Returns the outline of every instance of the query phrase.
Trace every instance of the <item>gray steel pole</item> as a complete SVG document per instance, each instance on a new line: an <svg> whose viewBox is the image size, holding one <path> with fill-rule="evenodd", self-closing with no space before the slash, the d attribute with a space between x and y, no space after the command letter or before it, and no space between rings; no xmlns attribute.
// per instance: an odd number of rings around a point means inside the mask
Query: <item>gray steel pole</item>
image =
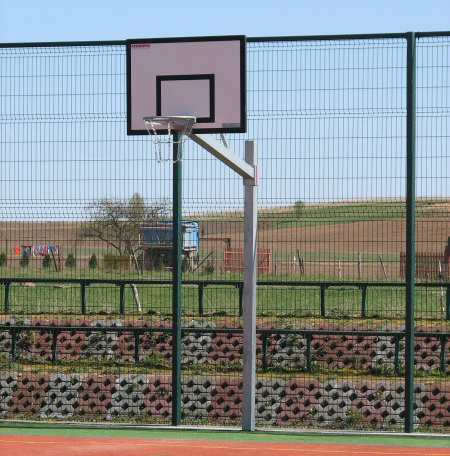
<svg viewBox="0 0 450 456"><path fill-rule="evenodd" d="M182 260L182 233L181 229L182 207L182 162L177 159L182 156L182 150L181 137L179 133L174 133L173 156L173 219L172 224L173 232L172 281L172 425L175 426L179 425L181 421L181 306Z"/></svg>
<svg viewBox="0 0 450 456"><path fill-rule="evenodd" d="M245 192L244 211L244 283L243 326L243 393L242 416L242 430L255 431L255 395L256 373L256 301L257 259L257 168L255 168L255 179L244 179ZM245 141L245 161L254 167L257 162L257 149L255 141Z"/></svg>

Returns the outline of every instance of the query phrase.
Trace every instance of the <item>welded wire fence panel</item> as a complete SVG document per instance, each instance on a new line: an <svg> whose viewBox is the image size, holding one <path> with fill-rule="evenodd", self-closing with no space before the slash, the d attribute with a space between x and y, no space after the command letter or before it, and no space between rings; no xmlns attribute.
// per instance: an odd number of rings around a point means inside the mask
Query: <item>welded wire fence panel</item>
<svg viewBox="0 0 450 456"><path fill-rule="evenodd" d="M436 394L440 395L450 389L448 374L450 367L448 356L450 352L449 338L431 332L436 331L448 334L449 311L448 288L444 285L449 283L449 264L448 260L450 233L449 179L450 113L449 105L450 97L450 43L449 36L444 37L420 37L417 41L417 80L416 161L416 189L418 201L422 203L417 210L415 245L416 251L416 264L415 271L416 281L426 283L442 283L441 287L421 286L418 298L418 310L415 323L415 360L418 380L430 383ZM449 425L449 411L445 403L432 405L426 401L419 410L420 423L433 427Z"/></svg>
<svg viewBox="0 0 450 456"><path fill-rule="evenodd" d="M126 43L52 46L4 46L0 48L0 324L0 416L128 422L170 423L173 411L172 254L171 232L173 165L155 163L155 147L149 138L126 135ZM406 143L406 40L401 36L311 40L248 39L247 46L247 134L226 135L231 150L244 158L245 139L257 140L259 169L256 423L260 425L401 430L405 422L405 399ZM182 167L183 269L181 355L181 420L186 424L242 424L244 193L243 179L191 141L184 144ZM448 37L421 37L417 41L416 317L414 426L449 429L448 399L450 291L448 275L449 246L448 169Z"/></svg>
<svg viewBox="0 0 450 456"><path fill-rule="evenodd" d="M170 313L170 275L164 264L146 275L148 279L167 279L168 284L151 287L142 285L145 255L140 242L140 226L165 217L171 211L163 186L170 187L166 169L155 171L153 153L147 138L128 138L126 134L126 82L125 45L121 44L100 45L11 46L2 48L0 56L1 176L1 251L5 254L1 270L4 302L2 320L2 383L10 388L2 397L1 415L75 419L162 422L170 420L170 352L168 338L161 335L171 330L163 320ZM161 332L120 330L122 326L147 328L158 327ZM142 280L134 285L133 278Z"/></svg>
<svg viewBox="0 0 450 456"><path fill-rule="evenodd" d="M371 288L372 283L404 281L398 274L398 256L405 242L405 102L406 42L401 39L376 40L341 40L257 42L251 44L249 52L249 113L250 125L263 123L258 132L261 172L259 242L262 250L271 250L273 269L259 280L303 283L308 286L299 288L291 285L272 296L260 296L258 307L260 315L269 315L260 324L268 332L267 363L259 375L270 397L260 408L260 420L269 424L297 426L389 428L403 426L404 406L391 393L398 388L404 393L401 352L395 353L395 333L403 331L402 323L393 319L393 314L404 317L404 301L393 287ZM397 410L387 410L391 396ZM394 333L384 336L376 333L383 330Z"/></svg>

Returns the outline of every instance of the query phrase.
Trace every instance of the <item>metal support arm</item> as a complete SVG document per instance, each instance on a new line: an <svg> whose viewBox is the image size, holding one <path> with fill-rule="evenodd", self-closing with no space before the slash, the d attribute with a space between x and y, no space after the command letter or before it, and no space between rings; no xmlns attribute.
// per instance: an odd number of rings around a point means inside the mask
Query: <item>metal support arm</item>
<svg viewBox="0 0 450 456"><path fill-rule="evenodd" d="M255 170L255 166L249 164L233 153L233 152L211 136L206 134L190 134L189 137L191 139L213 155L215 157L245 179L255 180L257 174Z"/></svg>

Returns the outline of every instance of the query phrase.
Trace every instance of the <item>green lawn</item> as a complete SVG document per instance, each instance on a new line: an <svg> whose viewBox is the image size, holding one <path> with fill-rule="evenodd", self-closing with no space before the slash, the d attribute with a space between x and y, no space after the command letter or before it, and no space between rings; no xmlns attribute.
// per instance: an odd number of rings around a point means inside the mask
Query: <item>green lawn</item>
<svg viewBox="0 0 450 456"><path fill-rule="evenodd" d="M348 223L366 221L370 222L373 221L397 219L406 217L406 201L398 200L392 201L351 202L327 204L308 204L304 205L299 213L296 213L294 208L273 213L267 212L262 216L275 220L276 224L274 228L291 228L297 226L314 226L341 223ZM442 203L448 203L448 199L436 199L430 200L424 199L420 199L416 201L416 218L448 215L448 208L442 208Z"/></svg>
<svg viewBox="0 0 450 456"><path fill-rule="evenodd" d="M9 290L9 310L12 315L43 314L57 316L81 314L81 286L77 283L40 283L36 281L33 286L28 287L18 283L11 284ZM291 286L259 285L257 291L257 314L261 317L320 317L322 300L320 282L315 285ZM201 303L205 315L239 316L239 289L232 284L204 286L202 303L200 300L200 291L197 285L183 285L182 290L182 312L186 315L198 316ZM365 316L370 318L391 319L403 318L406 297L404 286L372 286L368 285L365 304ZM352 317L357 318L362 316L363 308L363 293L361 287L344 284L323 289L323 301L327 317ZM116 283L102 284L93 283L86 287L86 310L89 315L117 315L120 311L120 288ZM172 303L172 288L170 284L161 284L137 285L143 314L170 314ZM416 287L415 303L416 317L438 321L444 318L442 306L446 299L445 290L438 287ZM137 315L134 297L131 287L125 286L125 314ZM5 286L0 286L1 303L5 298ZM167 274L164 279L171 280Z"/></svg>

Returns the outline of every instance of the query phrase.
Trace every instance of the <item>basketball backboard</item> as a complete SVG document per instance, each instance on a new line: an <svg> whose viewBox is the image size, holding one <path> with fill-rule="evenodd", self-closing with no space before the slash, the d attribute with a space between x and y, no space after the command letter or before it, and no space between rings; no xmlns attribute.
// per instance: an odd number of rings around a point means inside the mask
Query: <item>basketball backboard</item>
<svg viewBox="0 0 450 456"><path fill-rule="evenodd" d="M148 134L143 121L143 117L160 116L193 116L197 119L192 133L242 133L246 131L246 36L221 36L219 37L200 37L157 39L141 39L127 40L127 126L129 135L139 135ZM162 128L158 133L165 134Z"/></svg>

